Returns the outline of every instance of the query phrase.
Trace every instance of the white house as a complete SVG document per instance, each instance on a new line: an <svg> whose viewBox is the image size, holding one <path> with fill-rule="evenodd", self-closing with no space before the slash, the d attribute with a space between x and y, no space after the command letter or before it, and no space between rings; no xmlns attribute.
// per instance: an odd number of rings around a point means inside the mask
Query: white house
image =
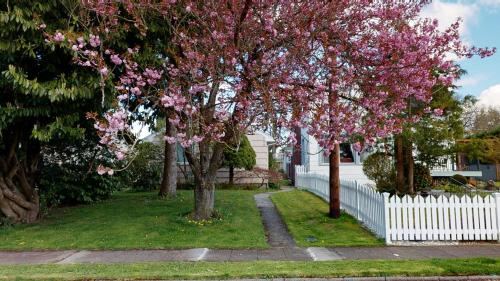
<svg viewBox="0 0 500 281"><path fill-rule="evenodd" d="M292 157L283 157L283 167L288 169L286 171L290 178L294 180L294 170L289 168L297 165L301 165L305 167L306 171L316 173L329 175L329 159L324 155L324 151L318 144L315 138L309 135L305 129L300 129L300 133L296 129L296 135L300 135L300 144L293 148ZM339 146L341 150L340 155L340 166L339 171L341 179L369 180L363 172L362 166L363 160L375 150L372 149L365 149L360 152L355 151L352 144L347 143L343 143ZM470 170L464 171L452 163L453 159L443 159L443 165L430 170L433 177L450 177L456 174L460 174L469 177L482 177L482 172L478 170Z"/></svg>
<svg viewBox="0 0 500 281"><path fill-rule="evenodd" d="M305 129L300 129L300 143L293 148L294 152L292 157L285 158L283 161L289 161L292 163L288 165L284 163L283 167L292 167L295 165L301 165L305 167L306 171L328 175L329 171L329 158L325 156L324 151L318 144L315 138L309 135ZM362 161L371 153L370 150L365 150L361 152L356 152L351 144L347 143L342 143L340 146L340 176L344 179L349 179L368 180L368 179L362 170ZM287 173L293 178L292 171L288 168Z"/></svg>

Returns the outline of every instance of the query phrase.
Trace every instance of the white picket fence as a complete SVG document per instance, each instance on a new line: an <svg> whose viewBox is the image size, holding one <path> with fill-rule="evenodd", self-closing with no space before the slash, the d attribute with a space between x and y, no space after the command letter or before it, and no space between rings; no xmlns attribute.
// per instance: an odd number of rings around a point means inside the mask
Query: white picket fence
<svg viewBox="0 0 500 281"><path fill-rule="evenodd" d="M384 239L388 245L394 241L459 241L482 240L500 240L500 193L495 193L486 197L465 195L460 197L455 195L449 196L444 195L423 197L419 196L391 196L387 193L379 193L371 186L352 180L341 180L340 197L341 208L362 223L377 236ZM299 188L305 189L316 194L325 200L329 202L329 179L327 175L306 172L304 166L296 166L295 185Z"/></svg>

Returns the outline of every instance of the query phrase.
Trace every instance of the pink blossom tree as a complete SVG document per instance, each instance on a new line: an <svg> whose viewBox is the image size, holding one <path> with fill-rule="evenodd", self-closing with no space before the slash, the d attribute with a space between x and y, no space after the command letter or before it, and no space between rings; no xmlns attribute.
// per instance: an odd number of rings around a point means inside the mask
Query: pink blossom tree
<svg viewBox="0 0 500 281"><path fill-rule="evenodd" d="M263 116L274 116L277 127L301 126L308 129L328 154L341 142L354 135L363 137L366 143L400 130L405 117L400 113L410 99L429 102L434 84L452 85L456 70L450 56L491 55L491 50L465 47L460 41L457 22L444 32L438 30L436 21L419 18L419 11L429 1L370 1L366 0L310 1L271 0L267 1L242 0L204 1L187 0L141 1L116 1L84 0L83 4L93 16L100 19L87 34L73 42L77 63L95 69L102 78L103 85L112 84L115 88L116 109L101 118L96 117L98 129L103 142L116 152L117 157L123 157L129 152L123 148L121 135L126 128L130 101L155 104L168 110L168 123L176 128L176 136L165 136L168 143L181 143L196 181L194 219L208 219L213 215L216 172L222 164L224 147L238 141L239 136L250 128L267 122ZM151 21L149 14L157 15L169 27L168 49L161 65L136 60L142 50L131 45L125 53L113 48L112 35L133 26L147 37ZM73 36L56 33L51 39L62 44ZM132 16L127 22L119 18L125 13ZM112 168L102 167L103 173ZM289 140L294 141L295 137L292 133Z"/></svg>

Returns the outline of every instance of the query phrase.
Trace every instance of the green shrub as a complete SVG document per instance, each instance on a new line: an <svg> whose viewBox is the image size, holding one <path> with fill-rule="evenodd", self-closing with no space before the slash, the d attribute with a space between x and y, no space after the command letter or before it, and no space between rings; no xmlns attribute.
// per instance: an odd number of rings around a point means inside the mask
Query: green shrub
<svg viewBox="0 0 500 281"><path fill-rule="evenodd" d="M130 188L136 191L149 191L157 189L161 183L163 170L163 147L154 143L146 142L136 144L135 151L135 157L130 165L124 173L124 177Z"/></svg>
<svg viewBox="0 0 500 281"><path fill-rule="evenodd" d="M430 171L428 167L420 163L415 163L414 168L414 186L416 191L420 191L422 190L429 189L432 185L432 177L430 173Z"/></svg>
<svg viewBox="0 0 500 281"><path fill-rule="evenodd" d="M467 184L468 182L467 178L465 176L458 174L456 174L451 177L453 182L455 183L459 183L463 185Z"/></svg>
<svg viewBox="0 0 500 281"><path fill-rule="evenodd" d="M262 186L259 184L250 184L252 183L244 184L235 184L225 183L221 183L216 185L216 189L219 190L256 190L260 188Z"/></svg>
<svg viewBox="0 0 500 281"><path fill-rule="evenodd" d="M442 184L434 187L434 189L442 190L449 193L458 194L462 194L466 193L466 190L462 187L458 185L454 184L446 183L447 184Z"/></svg>
<svg viewBox="0 0 500 281"><path fill-rule="evenodd" d="M366 174L368 178L374 181L378 190L382 192L386 192L395 193L395 185L396 173L394 167L392 163L392 159L387 155L381 152L377 152L368 156L363 162L363 172Z"/></svg>
<svg viewBox="0 0 500 281"><path fill-rule="evenodd" d="M40 183L40 196L42 208L48 208L63 205L70 205L95 202L108 199L114 191L122 188L123 184L121 177L116 174L112 176L101 176L97 174L96 169L99 164L107 166L111 166L113 157L104 149L98 146L95 142L89 140L86 140L70 144L63 147L59 145L51 147L48 146L43 149L43 164L41 168Z"/></svg>
<svg viewBox="0 0 500 281"><path fill-rule="evenodd" d="M229 167L238 168L242 168L246 170L251 170L256 164L256 154L249 141L247 135L242 135L240 141L237 146L233 147L227 147L224 151L224 166Z"/></svg>
<svg viewBox="0 0 500 281"><path fill-rule="evenodd" d="M46 207L53 207L63 205L71 205L96 202L108 199L114 191L119 190L122 186L122 182L120 178L115 176L103 176L99 175L94 170L88 173L78 171L78 167L62 166L52 164L44 167L42 173L42 177L40 185L41 189L41 200Z"/></svg>

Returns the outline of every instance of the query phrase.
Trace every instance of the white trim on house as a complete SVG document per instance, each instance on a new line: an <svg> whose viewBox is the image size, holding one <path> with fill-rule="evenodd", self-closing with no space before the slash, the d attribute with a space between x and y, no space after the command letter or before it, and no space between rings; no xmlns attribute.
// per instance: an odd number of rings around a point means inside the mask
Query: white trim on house
<svg viewBox="0 0 500 281"><path fill-rule="evenodd" d="M302 165L310 172L328 175L329 171L329 164L322 161L323 153L323 149L319 145L315 138L307 134L305 130L301 130L301 139L302 155L301 157ZM362 155L356 152L351 145L350 147L353 159L353 162L341 162L339 169L340 177L346 179L351 179L368 180L362 169Z"/></svg>
<svg viewBox="0 0 500 281"><path fill-rule="evenodd" d="M323 174L328 175L329 171L329 164L321 160L322 155L322 150L314 137L308 135L306 130L302 129L301 132L301 147L303 148L302 157L302 164L308 172ZM340 177L346 179L351 179L368 180L362 169L362 160L371 153L365 151L360 153L356 152L351 144L351 151L355 162L350 163L342 162L340 164ZM459 171L455 169L456 167L451 164L451 158L444 162L448 164L430 170L433 177L450 177L456 174L459 174L468 177L473 177L482 178L482 171Z"/></svg>

